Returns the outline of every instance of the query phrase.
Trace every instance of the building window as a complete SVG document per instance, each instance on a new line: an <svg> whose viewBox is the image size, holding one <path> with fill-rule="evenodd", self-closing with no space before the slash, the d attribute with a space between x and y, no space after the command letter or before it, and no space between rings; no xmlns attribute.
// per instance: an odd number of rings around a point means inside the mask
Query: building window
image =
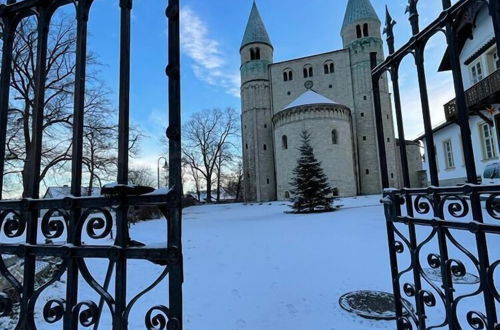
<svg viewBox="0 0 500 330"><path fill-rule="evenodd" d="M483 153L484 159L488 160L496 158L496 153L493 134L493 131L490 125L486 123L484 123L480 125L481 136L482 138Z"/></svg>
<svg viewBox="0 0 500 330"><path fill-rule="evenodd" d="M471 80L474 85L483 79L483 72L482 65L480 60L478 60L470 66Z"/></svg>
<svg viewBox="0 0 500 330"><path fill-rule="evenodd" d="M267 124L264 124L264 128L267 128Z"/></svg>
<svg viewBox="0 0 500 330"><path fill-rule="evenodd" d="M267 146L265 143L263 146L263 150L267 150Z"/></svg>
<svg viewBox="0 0 500 330"><path fill-rule="evenodd" d="M284 81L288 81L288 76L286 72L284 72L283 75L283 79Z"/></svg>
<svg viewBox="0 0 500 330"><path fill-rule="evenodd" d="M311 65L306 65L303 70L304 78L313 77L313 69Z"/></svg>
<svg viewBox="0 0 500 330"><path fill-rule="evenodd" d="M287 137L288 136L284 135L282 137L282 148L284 149L288 149L288 142Z"/></svg>
<svg viewBox="0 0 500 330"><path fill-rule="evenodd" d="M366 173L365 171L366 175L367 175L371 174L370 173L369 169L366 169Z"/></svg>
<svg viewBox="0 0 500 330"><path fill-rule="evenodd" d="M360 113L360 116L363 117L364 117L364 113Z"/></svg>
<svg viewBox="0 0 500 330"><path fill-rule="evenodd" d="M365 37L369 36L369 32L368 25L366 22L363 26L363 34Z"/></svg>
<svg viewBox="0 0 500 330"><path fill-rule="evenodd" d="M358 39L362 37L362 35L361 26L359 25L357 25L356 28L357 37Z"/></svg>
<svg viewBox="0 0 500 330"><path fill-rule="evenodd" d="M331 135L332 144L338 144L338 137L337 132L334 128L334 130L332 130Z"/></svg>
<svg viewBox="0 0 500 330"><path fill-rule="evenodd" d="M391 178L394 179L394 173L391 173Z"/></svg>
<svg viewBox="0 0 500 330"><path fill-rule="evenodd" d="M291 69L285 69L283 73L284 82L285 81L289 81L293 80L293 74Z"/></svg>
<svg viewBox="0 0 500 330"><path fill-rule="evenodd" d="M256 47L258 48L251 48L250 51L250 56L251 60L260 60L261 56L260 55L260 48Z"/></svg>
<svg viewBox="0 0 500 330"><path fill-rule="evenodd" d="M271 179L267 178L267 184L270 184L270 180Z"/></svg>
<svg viewBox="0 0 500 330"><path fill-rule="evenodd" d="M362 99L367 100L367 96L366 95L362 97L364 98Z"/></svg>
<svg viewBox="0 0 500 330"><path fill-rule="evenodd" d="M245 144L245 148L248 149L248 144Z"/></svg>
<svg viewBox="0 0 500 330"><path fill-rule="evenodd" d="M290 197L290 193L287 191L285 191L285 195L284 193L286 199L289 199Z"/></svg>
<svg viewBox="0 0 500 330"><path fill-rule="evenodd" d="M455 166L453 153L452 144L451 140L447 140L443 142L443 147L445 159L446 168L449 169L454 168Z"/></svg>
<svg viewBox="0 0 500 330"><path fill-rule="evenodd" d="M387 142L390 143L390 138L387 138Z"/></svg>
<svg viewBox="0 0 500 330"><path fill-rule="evenodd" d="M334 68L335 70L334 63L331 61L326 61L324 65L324 73L326 74L330 74L334 73Z"/></svg>
<svg viewBox="0 0 500 330"><path fill-rule="evenodd" d="M366 141L367 139L367 137L365 136L363 136L363 141Z"/></svg>

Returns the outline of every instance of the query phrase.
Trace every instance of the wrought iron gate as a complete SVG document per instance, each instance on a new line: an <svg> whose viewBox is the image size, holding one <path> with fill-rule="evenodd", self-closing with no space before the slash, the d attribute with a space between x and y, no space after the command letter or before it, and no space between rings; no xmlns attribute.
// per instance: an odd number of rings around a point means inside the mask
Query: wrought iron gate
<svg viewBox="0 0 500 330"><path fill-rule="evenodd" d="M169 139L169 191L159 191L148 193L128 184L130 60L130 41L132 0L116 0L121 12L120 33L120 59L118 169L117 185L108 187L103 197L81 197L84 111L87 46L87 23L93 0L9 0L0 6L0 17L2 28L2 61L0 81L0 199L3 185L7 122L9 106L9 93L13 48L16 28L22 19L32 16L36 17L38 32L35 77L35 99L32 130L33 148L27 156L30 166L30 178L24 200L0 200L0 229L7 239L0 243L0 275L9 282L12 289L8 294L0 293L0 316L18 319L14 329L36 329L45 327L34 317L36 303L43 304L43 319L48 323L56 323L62 329L76 329L81 326L97 328L101 313L105 308L111 315L114 330L127 329L131 310L144 296L168 276L168 292L165 287L165 305L152 306L144 317L144 326L149 329L182 329L182 287L183 277L181 235L181 200L182 196L180 150L180 56L179 33L179 0L170 0L167 8L169 44L169 64L166 70L169 80L169 127L166 134ZM72 196L59 200L40 200L39 189L49 27L53 14L66 5L75 6L77 31L72 150ZM130 244L127 214L130 207L157 206L166 218L165 245L158 247L135 247ZM148 260L165 267L157 280L131 299L127 299L127 262L132 259ZM50 280L40 285L35 282L36 261L43 257L57 258ZM95 259L110 260L105 283L100 283L94 278L86 260ZM43 303L38 301L43 292L61 278L65 278L65 295ZM97 294L100 301L80 301L78 289L78 281L85 281ZM22 280L10 272L5 260L9 254L23 259ZM93 245L89 242L82 243L82 235L91 240L108 239L116 227L116 237L110 245ZM43 217L39 217L41 210L48 210ZM46 239L55 242L50 244L41 243ZM25 237L25 241L20 244L17 239ZM114 282L114 289L108 289L109 284Z"/></svg>
<svg viewBox="0 0 500 330"><path fill-rule="evenodd" d="M477 177L469 124L468 108L465 96L459 57L458 35L463 23L472 28L475 20L470 15L471 6L487 6L493 22L496 47L500 50L500 28L499 5L498 0L460 0L452 6L450 0L442 0L442 14L424 29L420 30L417 0L409 0L407 11L413 34L412 38L396 52L394 45L393 27L395 22L387 11L385 31L390 54L383 63L377 63L376 53L372 55L372 75L383 187L388 188L388 179L379 88L379 80L384 73L389 72L392 82L399 141L405 141L398 75L401 62L408 54L414 57L418 78L425 131L426 153L432 187L424 189L411 189L410 184L406 147L405 143L399 143L404 185L406 188L399 190L386 189L383 201L386 215L393 288L396 299L397 329L432 329L437 328L460 329L464 328L498 330L500 326L497 313L500 302L500 294L495 282L495 272L499 271L500 260L491 260L491 250L500 247L487 245L488 235L500 235L500 226L497 222L500 218L500 186L479 186ZM456 122L460 130L468 184L460 187L440 188L424 63L424 51L430 38L438 33L445 33L448 49L449 63L452 71L456 98L455 102ZM480 283L477 289L457 296L454 284L454 277L463 277L467 272L465 260L449 257L450 248L459 251L479 276ZM446 310L441 321L431 325L426 314L430 309L435 308L438 303ZM480 297L482 303L461 315L460 308L463 300L471 297ZM475 240L475 249L466 248L456 237L457 232L468 232ZM438 273L442 285L433 281L423 263ZM401 266L399 255L405 252L410 255L410 266ZM403 301L402 295L407 295L414 304L414 309ZM433 247L436 252L424 255L424 250ZM424 228L429 228L425 235L419 232Z"/></svg>

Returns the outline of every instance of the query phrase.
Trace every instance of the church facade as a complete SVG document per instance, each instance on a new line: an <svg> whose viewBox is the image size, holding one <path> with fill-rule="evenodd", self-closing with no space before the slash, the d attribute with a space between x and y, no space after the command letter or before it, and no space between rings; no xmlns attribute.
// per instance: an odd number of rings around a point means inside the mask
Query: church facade
<svg viewBox="0 0 500 330"><path fill-rule="evenodd" d="M326 175L339 196L350 196L381 193L381 186L374 107L372 97L370 54L376 52L379 63L385 59L381 34L381 23L369 0L348 0L345 16L341 30L343 48L329 52L276 63L273 59L274 48L257 7L254 2L240 49L241 61L242 140L243 144L244 192L246 201L262 201L283 200L290 197L292 173L299 155L298 148L301 144L300 134L304 129L309 132L316 157L321 161ZM396 144L387 76L383 76L380 85L390 183L394 187L399 187L401 179L396 164Z"/></svg>

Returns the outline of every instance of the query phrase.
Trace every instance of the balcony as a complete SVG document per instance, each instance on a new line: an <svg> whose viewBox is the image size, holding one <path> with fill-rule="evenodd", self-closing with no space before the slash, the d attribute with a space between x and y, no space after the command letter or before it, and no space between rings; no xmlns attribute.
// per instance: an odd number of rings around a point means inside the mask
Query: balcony
<svg viewBox="0 0 500 330"><path fill-rule="evenodd" d="M465 92L466 104L469 110L469 113L476 113L480 110L484 110L488 106L495 103L500 103L500 70L497 70L467 90ZM452 121L456 119L456 100L454 99L444 105L445 116L447 121Z"/></svg>

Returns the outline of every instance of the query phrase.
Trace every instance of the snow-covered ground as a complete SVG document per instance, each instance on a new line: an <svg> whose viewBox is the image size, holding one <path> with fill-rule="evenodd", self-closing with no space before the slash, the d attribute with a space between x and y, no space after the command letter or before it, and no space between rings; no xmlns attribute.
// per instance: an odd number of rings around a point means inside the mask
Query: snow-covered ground
<svg viewBox="0 0 500 330"><path fill-rule="evenodd" d="M343 199L339 202L343 207L335 212L309 215L286 214L287 206L281 202L248 205L238 204L199 206L185 209L183 231L185 263L184 306L185 330L232 330L243 329L276 330L333 330L395 329L394 321L372 321L349 314L339 307L338 300L342 294L356 290L378 290L392 292L385 220L378 196L363 197ZM160 275L162 268L145 261L130 261L128 271L128 297L132 298L151 283ZM144 329L144 314L150 307L160 304L168 304L166 279L154 290L143 297L131 311L130 329ZM165 219L135 224L131 229L132 238L145 243L161 242L166 232ZM96 279L102 284L107 265L104 261L87 260L88 265ZM58 283L39 298L38 311L47 299L64 296L64 283ZM439 305L428 310L429 319L432 324L439 324L445 309ZM481 301L473 298L461 304L459 310L463 315L472 308L482 310ZM474 251L474 236L469 233L454 233L461 243ZM97 300L97 295L82 281L80 288L80 301L88 299ZM498 237L489 237L493 253L492 260L498 259L500 252ZM39 311L37 315L39 329L61 329L61 324L45 325ZM111 329L109 313L105 307L100 329ZM457 286L457 294L474 291L478 285ZM422 264L429 253L438 253L437 247L431 243L423 253ZM402 269L407 266L408 256L403 254L400 259ZM419 238L430 231L423 229L419 231ZM450 255L460 254L456 249L451 248ZM411 281L411 277L404 277L403 281Z"/></svg>

